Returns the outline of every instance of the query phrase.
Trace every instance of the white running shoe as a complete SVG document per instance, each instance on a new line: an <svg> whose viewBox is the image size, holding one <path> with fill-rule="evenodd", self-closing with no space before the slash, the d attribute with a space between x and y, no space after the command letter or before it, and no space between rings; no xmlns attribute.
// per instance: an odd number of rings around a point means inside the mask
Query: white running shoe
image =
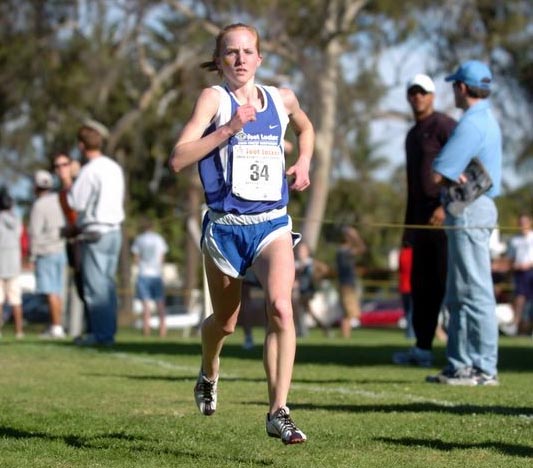
<svg viewBox="0 0 533 468"><path fill-rule="evenodd" d="M285 445L302 443L307 440L307 436L299 429L297 427L291 418L289 408L285 406L281 406L273 415L267 414L266 419L266 433L271 437L280 438Z"/></svg>
<svg viewBox="0 0 533 468"><path fill-rule="evenodd" d="M201 413L207 416L213 415L216 410L217 400L217 392L218 376L213 380L208 379L204 374L201 369L194 389L195 401Z"/></svg>
<svg viewBox="0 0 533 468"><path fill-rule="evenodd" d="M426 377L426 382L432 383L436 383L455 386L474 386L478 385L478 382L474 376L472 368L467 368L456 370L451 370L446 368L437 375L431 375Z"/></svg>
<svg viewBox="0 0 533 468"><path fill-rule="evenodd" d="M473 377L476 381L477 386L497 386L499 385L499 381L497 377L497 375L490 375L485 373L478 369L474 369L473 372Z"/></svg>
<svg viewBox="0 0 533 468"><path fill-rule="evenodd" d="M58 340L66 338L66 334L61 326L50 326L50 327L38 336L42 339L57 340Z"/></svg>

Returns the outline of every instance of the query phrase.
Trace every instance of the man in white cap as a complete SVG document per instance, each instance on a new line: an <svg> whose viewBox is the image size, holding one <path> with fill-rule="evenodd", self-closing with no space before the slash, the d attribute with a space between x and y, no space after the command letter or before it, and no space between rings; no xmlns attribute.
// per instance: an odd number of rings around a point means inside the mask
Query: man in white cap
<svg viewBox="0 0 533 468"><path fill-rule="evenodd" d="M431 78L424 74L417 74L407 82L407 99L411 107L416 123L408 132L405 143L406 153L407 187L408 191L405 218L405 225L430 226L441 226L445 216L440 197L440 187L432 181L432 164L436 156L447 141L456 125L456 121L444 114L434 110L435 85ZM446 234L440 229L423 229L406 228L403 235L402 245L411 245L413 249L413 260L411 278L412 311L411 312L412 324L416 340L415 345L408 350L394 353L393 362L397 364L410 364L428 367L433 364L432 344L434 339L445 290L446 278Z"/></svg>
<svg viewBox="0 0 533 468"><path fill-rule="evenodd" d="M502 156L502 138L500 128L490 108L489 97L491 92L492 74L486 63L475 60L462 63L455 73L446 77L446 81L452 82L456 107L465 111L452 135L433 163L433 181L449 188L445 199L447 234L448 260L447 288L445 302L450 314L448 327L447 366L437 375L427 377L429 382L453 385L486 386L498 385L497 369L498 353L498 328L490 259L490 238L492 230L497 222L498 213L493 198L499 195L501 188ZM460 191L462 195L458 201L452 196Z"/></svg>
<svg viewBox="0 0 533 468"><path fill-rule="evenodd" d="M58 194L52 191L53 187L53 177L47 170L38 170L34 175L34 182L36 198L31 210L29 222L29 233L31 241L31 259L35 265L36 287L37 292L46 295L49 308L51 324L47 330L39 336L43 338L54 339L65 339L65 334L62 324L62 299L64 291L64 277L66 265L65 241L61 234L65 224L64 218L59 201Z"/></svg>
<svg viewBox="0 0 533 468"><path fill-rule="evenodd" d="M109 346L114 344L117 323L117 300L115 279L122 239L121 224L124 219L124 193L125 187L123 171L117 162L102 153L103 141L107 134L105 127L94 122L87 122L78 129L77 137L80 150L87 162L82 168L67 197L68 203L77 213L77 226L81 233L81 266L84 298L91 332L75 340L76 344L83 346Z"/></svg>

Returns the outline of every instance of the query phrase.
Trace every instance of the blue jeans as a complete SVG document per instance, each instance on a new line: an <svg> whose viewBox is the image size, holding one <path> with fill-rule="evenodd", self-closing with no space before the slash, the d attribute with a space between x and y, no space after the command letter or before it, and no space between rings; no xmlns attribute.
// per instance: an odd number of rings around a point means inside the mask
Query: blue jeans
<svg viewBox="0 0 533 468"><path fill-rule="evenodd" d="M97 242L82 242L82 260L81 264L83 284L83 290L91 331L98 343L112 344L116 333L117 311L118 307L115 278L122 239L120 230L105 233Z"/></svg>
<svg viewBox="0 0 533 468"><path fill-rule="evenodd" d="M497 209L492 199L486 196L481 196L464 210L461 215L456 216L446 213L446 225L453 228L447 230L448 256L448 270L445 302L450 314L447 349L448 369L454 371L470 367L476 368L492 376L497 375L498 343L498 330L495 309L495 300L491 272L489 241L492 228L497 223Z"/></svg>

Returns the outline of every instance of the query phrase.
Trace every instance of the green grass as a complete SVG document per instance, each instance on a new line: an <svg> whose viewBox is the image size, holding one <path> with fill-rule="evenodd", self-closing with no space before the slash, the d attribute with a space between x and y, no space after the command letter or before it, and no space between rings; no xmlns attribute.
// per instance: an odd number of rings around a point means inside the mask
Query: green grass
<svg viewBox="0 0 533 468"><path fill-rule="evenodd" d="M198 338L182 338L177 334L164 340L141 338L135 331L121 330L115 349L79 349L68 343L40 342L33 333L20 343L11 338L10 330L6 330L0 344L0 467L248 467L515 467L530 466L533 458L533 342L529 337L500 340L500 386L492 388L451 388L423 382L428 370L389 365L391 353L408 344L399 330L356 330L351 340L322 338L317 332L299 342L292 389L288 400L295 420L310 437L306 444L286 447L265 435L266 391L260 346L250 352L241 350L241 330L228 340L223 352L218 411L212 418L199 415L191 395L199 364L200 348ZM443 346L437 347L437 366L445 364ZM257 339L262 331L255 329Z"/></svg>

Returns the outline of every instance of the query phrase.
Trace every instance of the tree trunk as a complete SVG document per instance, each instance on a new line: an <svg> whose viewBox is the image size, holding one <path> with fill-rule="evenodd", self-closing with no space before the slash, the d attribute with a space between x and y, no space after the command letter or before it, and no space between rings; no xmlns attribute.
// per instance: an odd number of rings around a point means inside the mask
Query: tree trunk
<svg viewBox="0 0 533 468"><path fill-rule="evenodd" d="M186 241L186 261L184 291L184 303L188 311L190 309L191 301L191 292L199 287L199 271L202 257L199 248L199 239L188 230ZM195 165L188 170L189 179L187 211L188 223L193 223L197 226L200 226L201 220L201 210L202 196L201 183Z"/></svg>
<svg viewBox="0 0 533 468"><path fill-rule="evenodd" d="M122 242L119 259L118 278L118 285L117 292L119 300L118 326L131 326L134 320L133 307L133 297L131 283L131 255L129 247L129 239L124 224L122 227ZM116 158L119 165L123 168L125 181L124 206L125 213L128 213L128 209L130 196L128 188L129 175L126 170L126 155L124 150L121 149L116 152Z"/></svg>
<svg viewBox="0 0 533 468"><path fill-rule="evenodd" d="M318 80L316 105L321 111L317 112L318 120L315 126L316 136L310 193L305 215L305 219L302 230L304 239L313 251L317 246L327 203L330 181L331 163L336 119L337 87L339 71L338 64L342 48L337 38L332 38L324 51L324 63Z"/></svg>

